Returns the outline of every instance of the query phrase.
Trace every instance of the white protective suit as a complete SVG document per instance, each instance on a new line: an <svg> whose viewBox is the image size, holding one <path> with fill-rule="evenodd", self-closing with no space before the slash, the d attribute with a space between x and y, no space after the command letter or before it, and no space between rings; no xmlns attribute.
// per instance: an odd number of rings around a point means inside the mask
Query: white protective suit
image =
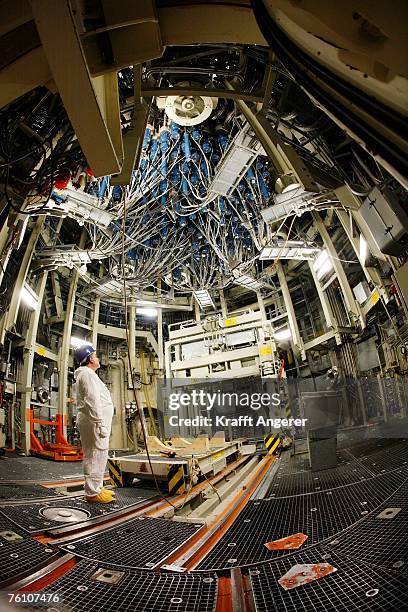
<svg viewBox="0 0 408 612"><path fill-rule="evenodd" d="M90 367L82 366L75 370L75 377L77 385L77 395L78 417L77 423L80 434L84 457L83 463L85 482L85 496L94 496L99 494L103 485L103 479L107 461L112 420L114 408L109 390L96 373Z"/></svg>

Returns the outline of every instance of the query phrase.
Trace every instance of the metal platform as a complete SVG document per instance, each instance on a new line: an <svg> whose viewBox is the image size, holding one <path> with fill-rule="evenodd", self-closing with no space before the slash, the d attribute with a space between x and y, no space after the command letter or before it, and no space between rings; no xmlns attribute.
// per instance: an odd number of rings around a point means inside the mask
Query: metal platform
<svg viewBox="0 0 408 612"><path fill-rule="evenodd" d="M348 530L336 537L338 544L325 547L333 549L342 556L367 563L396 572L408 573L408 548L407 544L408 522L408 489L406 486L382 504L371 514ZM389 508L398 508L402 509L392 518L387 518L391 513L387 514ZM384 518L379 518L380 513Z"/></svg>
<svg viewBox="0 0 408 612"><path fill-rule="evenodd" d="M117 571L117 567L106 564L100 564L82 560L72 569L47 588L44 592L56 595L61 599L61 603L52 605L52 610L56 609L60 612L136 612L214 612L216 604L218 582L215 576L209 575L204 576L176 573L159 574L127 570ZM30 606L30 610L45 609L39 606Z"/></svg>
<svg viewBox="0 0 408 612"><path fill-rule="evenodd" d="M50 546L45 546L33 539L11 522L0 515L0 587L2 588L19 578L31 573L37 568L48 563L57 556L58 551Z"/></svg>
<svg viewBox="0 0 408 612"><path fill-rule="evenodd" d="M313 472L309 470L305 470L291 474L286 474L284 467L278 467L276 474L266 496L271 495L282 497L316 492L351 484L356 483L373 476L369 469L355 461L345 462L332 469Z"/></svg>
<svg viewBox="0 0 408 612"><path fill-rule="evenodd" d="M178 465L183 468L185 476L189 476L192 455L198 464L203 474L216 474L226 467L227 463L227 458L240 452L242 442L238 440L237 441L227 442L221 446L213 447L207 450L198 449L193 445L190 447L170 447L166 450L175 452L177 457L168 457L153 450L150 454L150 461L153 467L154 474L158 480L167 481L168 473L171 467ZM131 474L138 478L145 479L151 478L151 472L147 454L135 454L131 455L115 457L115 460L123 473Z"/></svg>
<svg viewBox="0 0 408 612"><path fill-rule="evenodd" d="M196 533L204 527L203 523L190 523L157 518L151 518L140 516L122 525L85 538L76 540L60 546L63 551L101 563L109 563L117 567L139 569L153 568L184 544Z"/></svg>
<svg viewBox="0 0 408 612"><path fill-rule="evenodd" d="M378 452L360 458L359 460L363 466L370 470L374 474L384 473L401 466L408 466L408 443L404 442L399 444L391 445Z"/></svg>
<svg viewBox="0 0 408 612"><path fill-rule="evenodd" d="M0 504L4 501L17 500L33 498L40 498L55 497L60 495L55 490L37 485L33 484L29 484L25 485L12 483L7 484L0 484Z"/></svg>
<svg viewBox="0 0 408 612"><path fill-rule="evenodd" d="M403 611L407 606L407 597L406 576L344 557L334 552L329 553L318 547L313 549L292 555L251 569L250 578L257 612L324 612L328 611L345 612L359 611L370 612ZM337 571L314 582L286 591L277 582L290 568L297 564L311 564L320 562L329 563L335 567Z"/></svg>
<svg viewBox="0 0 408 612"><path fill-rule="evenodd" d="M286 551L270 551L264 546L268 542L300 532L309 536L304 548L320 542L338 533L354 524L380 505L406 482L408 477L408 470L403 468L352 484L315 493L276 498L270 497L263 500L254 500L249 503L228 531L198 566L197 570L221 570L237 566L243 566L281 556Z"/></svg>
<svg viewBox="0 0 408 612"><path fill-rule="evenodd" d="M93 518L109 515L124 509L139 505L157 496L157 492L150 489L126 488L117 490L115 503L109 504L87 503L83 497L74 497L68 498L61 496L56 499L41 501L22 503L14 505L0 505L0 514L31 534L40 533L59 527L82 523Z"/></svg>
<svg viewBox="0 0 408 612"><path fill-rule="evenodd" d="M359 440L352 442L348 441L344 441L343 445L341 445L341 448L347 450L347 452L357 458L368 456L374 453L382 452L390 447L404 443L404 440L396 440L392 438L377 438L363 440Z"/></svg>
<svg viewBox="0 0 408 612"><path fill-rule="evenodd" d="M18 456L20 457L4 458L0 459L0 480L4 481L27 480L49 480L62 479L72 477L83 477L83 467L81 463L62 463L54 462L30 456Z"/></svg>

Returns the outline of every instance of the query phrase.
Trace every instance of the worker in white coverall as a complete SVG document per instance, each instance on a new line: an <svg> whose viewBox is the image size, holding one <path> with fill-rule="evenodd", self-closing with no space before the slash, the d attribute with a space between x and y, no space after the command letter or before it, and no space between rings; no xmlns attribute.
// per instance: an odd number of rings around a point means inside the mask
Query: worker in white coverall
<svg viewBox="0 0 408 612"><path fill-rule="evenodd" d="M75 350L75 357L79 366L75 371L75 377L77 385L77 401L78 413L77 424L80 434L84 457L83 464L85 483L85 494L87 502L110 503L114 501L114 491L103 488L103 480L107 462L112 419L114 408L109 390L95 372L101 366L95 350L91 345L84 345Z"/></svg>

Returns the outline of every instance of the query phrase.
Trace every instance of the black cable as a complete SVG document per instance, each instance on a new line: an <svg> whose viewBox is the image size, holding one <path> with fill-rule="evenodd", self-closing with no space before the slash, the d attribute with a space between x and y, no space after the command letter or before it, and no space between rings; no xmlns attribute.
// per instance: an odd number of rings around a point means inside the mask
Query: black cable
<svg viewBox="0 0 408 612"><path fill-rule="evenodd" d="M52 176L48 197L47 196L46 200L39 210L37 210L33 213L32 211L24 211L16 207L13 203L8 193L9 173L9 166L6 167L6 173L4 187L4 193L8 206L12 208L16 213L32 216L36 216L41 214L41 212L45 209L52 194L53 189L54 177L54 166L52 158L53 154L52 138L50 141L50 148L51 150L50 157Z"/></svg>

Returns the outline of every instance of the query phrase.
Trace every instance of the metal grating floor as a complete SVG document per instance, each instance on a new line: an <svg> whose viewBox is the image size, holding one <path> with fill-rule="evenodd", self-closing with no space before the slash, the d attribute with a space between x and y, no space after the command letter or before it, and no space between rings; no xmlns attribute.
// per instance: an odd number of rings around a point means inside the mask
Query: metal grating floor
<svg viewBox="0 0 408 612"><path fill-rule="evenodd" d="M170 520L161 518L138 517L120 526L83 539L79 539L61 546L62 550L88 559L123 567L142 569L152 567L167 557L203 527L202 522L197 524Z"/></svg>
<svg viewBox="0 0 408 612"><path fill-rule="evenodd" d="M23 485L11 483L9 484L0 484L0 505L2 501L18 500L28 498L40 498L55 497L59 495L55 490L32 484Z"/></svg>
<svg viewBox="0 0 408 612"><path fill-rule="evenodd" d="M198 570L217 570L239 566L248 565L287 554L283 551L268 551L265 546L267 542L299 532L309 535L305 547L315 544L345 529L379 506L405 482L408 476L408 470L401 469L354 484L322 492L283 498L270 498L250 502L236 520L228 531L198 566Z"/></svg>
<svg viewBox="0 0 408 612"><path fill-rule="evenodd" d="M310 472L310 465L308 455L306 451L302 453L291 456L290 451L287 451L282 454L279 460L279 468L283 475L289 475L306 472ZM349 454L345 449L340 449L337 453L338 464L349 463L352 459Z"/></svg>
<svg viewBox="0 0 408 612"><path fill-rule="evenodd" d="M404 487L358 524L336 537L338 542L335 546L335 551L342 556L348 557L397 572L408 573L408 548L407 544L408 524L408 488ZM381 511L390 508L401 508L400 512L392 519L385 519L377 518ZM333 545L329 546L324 545L325 548L333 548Z"/></svg>
<svg viewBox="0 0 408 612"><path fill-rule="evenodd" d="M327 611L346 612L358 611L373 612L399 612L407 608L408 598L405 576L346 558L334 552L330 553L319 548L292 555L258 567L250 568L250 578L257 612L323 612ZM317 562L329 563L338 568L336 572L312 583L287 591L282 588L277 581L295 564L312 563Z"/></svg>
<svg viewBox="0 0 408 612"><path fill-rule="evenodd" d="M347 450L349 454L353 455L356 459L362 457L385 450L391 447L402 444L406 441L403 440L390 438L372 438L374 439L358 440L351 443L349 441L345 441L344 446L342 444L341 448Z"/></svg>
<svg viewBox="0 0 408 612"><path fill-rule="evenodd" d="M56 462L32 456L17 456L19 457L6 458L0 460L0 480L49 480L62 479L74 476L79 478L83 478L83 469L82 462Z"/></svg>
<svg viewBox="0 0 408 612"><path fill-rule="evenodd" d="M67 522L59 522L44 519L40 513L41 509L47 507L51 507L72 508L86 511L90 513L90 519L101 516L107 515L113 512L142 503L157 496L156 491L149 489L130 488L116 489L116 501L112 504L93 504L87 503L83 497L69 498L60 497L51 501L22 504L14 506L0 506L0 514L17 524L23 529L30 533L38 533L62 526L67 526Z"/></svg>
<svg viewBox="0 0 408 612"><path fill-rule="evenodd" d="M364 467L370 470L373 474L377 474L386 472L401 466L408 466L408 443L387 447L381 451L360 458L359 460Z"/></svg>
<svg viewBox="0 0 408 612"><path fill-rule="evenodd" d="M56 550L41 544L19 529L11 522L0 516L0 532L12 532L24 538L16 541L9 541L0 535L0 586L4 586L29 573L38 566L46 563L57 554Z"/></svg>
<svg viewBox="0 0 408 612"><path fill-rule="evenodd" d="M83 560L48 588L46 592L56 594L61 598L62 603L52 605L60 612L128 612L211 612L215 610L217 591L217 579L212 575L204 576L175 573L159 574L126 570L120 582L115 585L98 582L89 578L99 568L113 569L107 564L96 564ZM43 609L38 606L24 606L30 610Z"/></svg>
<svg viewBox="0 0 408 612"><path fill-rule="evenodd" d="M267 496L286 497L284 496L299 495L339 487L350 484L356 483L366 479L372 477L372 473L363 465L356 461L351 462L345 462L332 469L315 472L307 471L285 475L284 468L278 468L274 478L268 490Z"/></svg>

